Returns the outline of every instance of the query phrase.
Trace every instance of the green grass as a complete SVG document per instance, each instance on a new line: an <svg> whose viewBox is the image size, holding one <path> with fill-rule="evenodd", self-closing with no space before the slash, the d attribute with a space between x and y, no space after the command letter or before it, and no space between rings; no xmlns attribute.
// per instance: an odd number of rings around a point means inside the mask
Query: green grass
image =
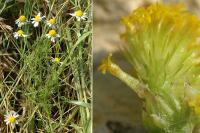
<svg viewBox="0 0 200 133"><path fill-rule="evenodd" d="M0 19L0 117L12 110L16 111L20 115L18 119L19 124L13 129L5 124L3 121L4 117L1 118L0 126L5 133L11 132L30 133L40 132L49 133L60 133L64 132L77 133L87 133L91 132L91 79L90 75L91 65L91 45L92 33L91 4L91 0L49 0L49 4L46 3L47 0L25 0L24 2L20 2L13 0L5 4L4 0L0 0L0 17L6 20ZM32 24L28 24L22 27L25 33L29 34L30 36L26 38L21 38L17 40L13 37L13 33L19 29L15 24L15 20L21 15L24 14L29 20L36 15L39 11L48 19L52 17L56 17L57 25L55 29L61 37L57 39L56 43L52 43L49 39L45 37L49 30L48 26L46 26L45 21L41 22L38 28L34 28ZM78 9L80 9L87 13L88 19L84 21L78 21L68 14L73 12ZM63 63L59 64L52 62L52 57L59 57Z"/></svg>

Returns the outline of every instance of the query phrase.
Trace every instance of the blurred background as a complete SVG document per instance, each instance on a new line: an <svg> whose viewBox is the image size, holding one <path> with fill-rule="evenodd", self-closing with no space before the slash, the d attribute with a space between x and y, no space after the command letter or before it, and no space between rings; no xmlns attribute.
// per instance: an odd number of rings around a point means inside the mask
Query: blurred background
<svg viewBox="0 0 200 133"><path fill-rule="evenodd" d="M200 17L200 0L94 0L94 6L93 10L94 12L94 34L93 51L93 68L94 73L93 82L94 80L93 87L94 102L93 105L93 132L96 133L147 133L142 125L141 114L142 107L141 102L135 93L129 88L125 85L119 80L109 74L104 75L97 71L97 68L103 58L105 58L109 53L113 53L113 59L121 68L127 72L131 72L131 67L125 60L119 51L119 44L124 43L120 40L119 36L123 31L123 26L120 22L121 17L129 14L133 10L138 7L148 5L155 2L172 3L185 3L186 7L192 12Z"/></svg>

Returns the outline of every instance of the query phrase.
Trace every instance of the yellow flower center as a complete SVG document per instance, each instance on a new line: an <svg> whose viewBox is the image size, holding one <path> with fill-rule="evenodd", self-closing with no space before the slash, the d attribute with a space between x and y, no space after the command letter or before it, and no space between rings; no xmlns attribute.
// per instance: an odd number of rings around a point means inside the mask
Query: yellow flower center
<svg viewBox="0 0 200 133"><path fill-rule="evenodd" d="M49 22L51 25L55 24L55 22L56 22L54 18L52 19L50 19Z"/></svg>
<svg viewBox="0 0 200 133"><path fill-rule="evenodd" d="M16 119L15 118L14 116L10 116L8 119L8 120L10 123L14 123Z"/></svg>
<svg viewBox="0 0 200 133"><path fill-rule="evenodd" d="M134 30L144 32L148 27L152 28L154 26L162 23L162 26L173 26L173 30L176 32L179 32L184 26L188 24L191 25L190 28L190 29L195 31L194 33L196 33L196 27L199 25L199 21L198 18L193 15L192 15L185 11L185 7L181 4L175 5L170 5L170 4L165 6L161 4L155 3L157 4L153 4L147 7L141 7L132 12L131 14L123 18L122 20L125 25L129 31L134 28Z"/></svg>
<svg viewBox="0 0 200 133"><path fill-rule="evenodd" d="M40 16L36 15L38 16L35 16L35 21L38 22L40 21Z"/></svg>
<svg viewBox="0 0 200 133"><path fill-rule="evenodd" d="M75 12L75 16L79 17L83 16L83 12L80 10L76 11Z"/></svg>
<svg viewBox="0 0 200 133"><path fill-rule="evenodd" d="M26 21L26 17L23 15L22 14L19 18L20 23L21 22L25 22Z"/></svg>
<svg viewBox="0 0 200 133"><path fill-rule="evenodd" d="M59 63L60 62L60 58L56 57L54 58L54 62Z"/></svg>
<svg viewBox="0 0 200 133"><path fill-rule="evenodd" d="M120 70L118 66L112 62L112 54L109 54L107 58L103 60L101 64L98 68L98 70L102 72L104 74L108 71L114 75L116 75L117 72L118 74Z"/></svg>
<svg viewBox="0 0 200 133"><path fill-rule="evenodd" d="M56 31L54 30L50 30L48 34L53 37L56 35Z"/></svg>
<svg viewBox="0 0 200 133"><path fill-rule="evenodd" d="M17 32L19 36L21 36L25 33L21 30L18 30Z"/></svg>

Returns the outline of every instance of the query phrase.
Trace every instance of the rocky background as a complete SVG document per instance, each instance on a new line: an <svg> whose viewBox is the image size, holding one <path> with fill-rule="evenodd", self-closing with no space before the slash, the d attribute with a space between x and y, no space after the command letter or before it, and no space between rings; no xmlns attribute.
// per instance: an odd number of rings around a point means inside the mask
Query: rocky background
<svg viewBox="0 0 200 133"><path fill-rule="evenodd" d="M107 56L111 52L113 53L113 57L115 62L121 66L127 72L131 70L130 67L119 52L119 44L123 43L119 38L120 33L122 33L123 28L120 22L120 17L127 15L134 9L140 6L143 6L157 1L159 0L93 0L94 6L93 10L94 14L94 37L93 50L94 56L93 60L94 75L93 80L94 82L93 87L94 101L93 108L94 106L93 115L94 120L93 129L93 133L147 133L142 125L141 116L141 108L142 110L141 102L137 96L133 91L127 87L120 81L114 77L108 74L104 75L97 71L97 68L103 58ZM200 17L200 0L162 0L162 2L167 3L176 3L181 2L185 3L189 10Z"/></svg>

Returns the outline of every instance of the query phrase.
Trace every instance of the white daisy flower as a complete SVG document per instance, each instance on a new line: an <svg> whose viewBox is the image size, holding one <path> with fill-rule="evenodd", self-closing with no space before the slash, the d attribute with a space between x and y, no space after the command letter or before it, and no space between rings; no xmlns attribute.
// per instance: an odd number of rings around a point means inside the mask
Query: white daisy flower
<svg viewBox="0 0 200 133"><path fill-rule="evenodd" d="M40 20L41 22L44 17L45 19L45 16L41 16L41 13L38 13L35 17L31 19L32 21L32 25L33 23L34 27L38 27Z"/></svg>
<svg viewBox="0 0 200 133"><path fill-rule="evenodd" d="M6 124L7 125L11 125L13 128L17 123L18 125L17 117L19 117L19 115L14 111L10 111L9 113L8 111L6 115L4 115L4 121Z"/></svg>
<svg viewBox="0 0 200 133"><path fill-rule="evenodd" d="M14 22L19 26L17 27L22 27L24 25L28 22L25 16L23 15L19 16L19 18Z"/></svg>
<svg viewBox="0 0 200 133"><path fill-rule="evenodd" d="M47 19L46 23L49 27L53 27L56 23L56 22L55 18L52 18L48 20Z"/></svg>
<svg viewBox="0 0 200 133"><path fill-rule="evenodd" d="M52 62L53 62L57 64L61 64L64 63L59 60L62 60L58 57L53 58L52 56Z"/></svg>
<svg viewBox="0 0 200 133"><path fill-rule="evenodd" d="M87 19L86 13L81 10L79 10L75 11L75 12L70 14L71 16L76 17L76 18L78 21L82 20L86 20L86 17Z"/></svg>
<svg viewBox="0 0 200 133"><path fill-rule="evenodd" d="M13 33L14 37L14 38L18 39L20 37L27 37L29 35L24 34L24 31L22 30L18 30L18 31Z"/></svg>
<svg viewBox="0 0 200 133"><path fill-rule="evenodd" d="M51 39L52 42L55 42L56 38L60 37L60 35L56 33L56 31L52 29L53 30L49 30L48 34L46 34L46 37Z"/></svg>

